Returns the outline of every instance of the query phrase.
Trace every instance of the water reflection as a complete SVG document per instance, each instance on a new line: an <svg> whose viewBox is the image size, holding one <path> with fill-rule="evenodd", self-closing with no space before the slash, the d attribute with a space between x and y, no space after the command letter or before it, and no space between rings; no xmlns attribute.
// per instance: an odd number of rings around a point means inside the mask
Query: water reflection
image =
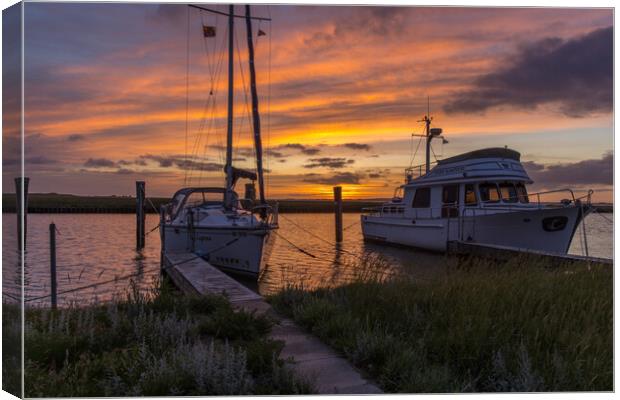
<svg viewBox="0 0 620 400"><path fill-rule="evenodd" d="M157 229L147 236L145 249L135 251L135 217L130 214L31 214L29 218L28 239L24 270L25 296L29 304L49 304L50 280L49 251L49 223L54 222L58 229L57 240L58 304L76 303L82 304L86 301L102 301L126 294L132 280L139 290L149 290L159 281L160 243ZM262 294L273 293L290 284L309 288L338 285L356 278L360 274L373 272L366 270L378 259L392 270L406 273L415 279L426 280L445 272L448 265L447 257L440 254L363 242L358 214L343 214L344 225L348 227L342 243L336 245L332 214L286 214L276 237L271 257L258 282L244 282ZM17 250L15 214L3 214L3 299L20 299L21 273L20 257ZM613 240L613 225L598 215L590 215L587 220L588 242L590 255L612 258ZM149 214L146 221L147 231L158 225L158 215ZM580 254L582 250L578 237L571 246L571 253ZM613 214L604 214L607 219L613 218Z"/></svg>

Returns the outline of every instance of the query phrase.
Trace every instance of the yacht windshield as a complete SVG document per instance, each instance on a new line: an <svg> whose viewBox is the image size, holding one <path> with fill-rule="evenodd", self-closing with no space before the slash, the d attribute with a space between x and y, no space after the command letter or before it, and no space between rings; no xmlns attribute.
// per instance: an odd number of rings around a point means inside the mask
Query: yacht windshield
<svg viewBox="0 0 620 400"><path fill-rule="evenodd" d="M518 201L517 192L515 188L514 184L506 182L505 183L501 183L499 186L501 194L502 200L503 202L510 203L515 203Z"/></svg>
<svg viewBox="0 0 620 400"><path fill-rule="evenodd" d="M525 185L522 183L517 183L516 186L517 194L520 202L523 203L529 203L529 199Z"/></svg>
<svg viewBox="0 0 620 400"><path fill-rule="evenodd" d="M172 202L171 215L177 215L178 212L186 196L184 193L180 193L182 194L178 194L173 198Z"/></svg>
<svg viewBox="0 0 620 400"><path fill-rule="evenodd" d="M495 203L500 201L500 197L498 189L496 183L483 183L479 185L479 189L481 202L486 203Z"/></svg>
<svg viewBox="0 0 620 400"><path fill-rule="evenodd" d="M198 192L194 192L190 194L185 203L185 207L194 207L216 205L221 205L223 202L223 193L219 192L205 192L202 191Z"/></svg>

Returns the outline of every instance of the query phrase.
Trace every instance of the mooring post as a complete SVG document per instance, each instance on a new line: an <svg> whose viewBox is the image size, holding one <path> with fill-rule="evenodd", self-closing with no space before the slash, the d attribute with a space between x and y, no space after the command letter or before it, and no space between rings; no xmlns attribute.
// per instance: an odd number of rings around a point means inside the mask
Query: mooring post
<svg viewBox="0 0 620 400"><path fill-rule="evenodd" d="M28 195L29 177L15 177L16 199L16 208L17 224L18 250L21 251L26 247L27 225ZM22 198L23 200L23 208L22 205ZM22 210L23 212L23 220L22 217ZM23 229L23 237L22 234L22 227Z"/></svg>
<svg viewBox="0 0 620 400"><path fill-rule="evenodd" d="M136 246L137 250L143 249L145 245L145 181L136 181L136 224Z"/></svg>
<svg viewBox="0 0 620 400"><path fill-rule="evenodd" d="M57 291L56 268L56 227L54 223L49 224L50 244L50 262L51 284L51 306L54 310L57 306Z"/></svg>
<svg viewBox="0 0 620 400"><path fill-rule="evenodd" d="M339 185L333 188L334 193L335 215L335 230L336 242L339 243L343 241L343 232L342 215L343 211L342 198L342 189Z"/></svg>
<svg viewBox="0 0 620 400"><path fill-rule="evenodd" d="M166 210L165 205L160 205L160 220L159 224L160 234L160 242L161 246L160 255L160 268L162 272L166 268L165 263L165 218Z"/></svg>

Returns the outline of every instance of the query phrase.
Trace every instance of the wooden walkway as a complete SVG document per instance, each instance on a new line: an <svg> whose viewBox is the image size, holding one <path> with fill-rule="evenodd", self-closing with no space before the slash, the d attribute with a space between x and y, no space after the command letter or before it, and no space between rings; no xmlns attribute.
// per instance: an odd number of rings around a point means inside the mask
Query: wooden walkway
<svg viewBox="0 0 620 400"><path fill-rule="evenodd" d="M222 294L228 297L229 301L234 304L240 302L254 300L262 300L262 297L210 264L206 261L192 253L167 253L165 257L168 274L178 287L185 292L197 295L209 294Z"/></svg>
<svg viewBox="0 0 620 400"><path fill-rule="evenodd" d="M499 260L507 260L515 257L522 256L538 257L554 264L575 263L589 263L609 265L613 265L613 259L593 257L588 257L570 254L562 254L512 247L460 241L452 241L448 243L448 253L459 255L472 255L493 258Z"/></svg>
<svg viewBox="0 0 620 400"><path fill-rule="evenodd" d="M290 364L297 374L311 380L320 394L378 394L383 393L377 386L363 378L357 370L345 359L315 337L307 333L292 321L277 314L267 302L260 296L207 262L191 253L169 253L164 256L165 267L168 274L178 287L186 293L195 295L214 294L225 294L234 307L251 312L267 313L277 321L270 334L270 339L284 341L284 346L280 356Z"/></svg>

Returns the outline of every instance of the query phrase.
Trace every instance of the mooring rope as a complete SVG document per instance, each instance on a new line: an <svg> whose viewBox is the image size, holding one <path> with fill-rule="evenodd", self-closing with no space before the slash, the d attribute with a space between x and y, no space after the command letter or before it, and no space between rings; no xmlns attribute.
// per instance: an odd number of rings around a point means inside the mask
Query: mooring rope
<svg viewBox="0 0 620 400"><path fill-rule="evenodd" d="M275 234L290 245L300 252L313 258L317 259L318 257L311 253L305 250L292 242L275 231L274 232Z"/></svg>
<svg viewBox="0 0 620 400"><path fill-rule="evenodd" d="M598 212L596 208L593 209L593 214L599 215L600 217L604 219L608 222L612 224L613 224L613 220L610 219L602 214L603 213Z"/></svg>
<svg viewBox="0 0 620 400"><path fill-rule="evenodd" d="M149 203L153 209L156 214L159 214L159 211L154 205L150 199L151 198L145 197L146 199Z"/></svg>
<svg viewBox="0 0 620 400"><path fill-rule="evenodd" d="M345 231L350 228L356 225L361 221L358 220L353 223L349 225L344 228L343 227L343 231Z"/></svg>
<svg viewBox="0 0 620 400"><path fill-rule="evenodd" d="M278 216L283 218L301 230L312 236L333 247L338 247L337 244L329 241L308 230L281 214ZM343 252L360 259L364 258L363 256L348 250L340 248L336 250ZM355 224L353 224L348 227L350 227ZM281 235L277 235L281 237Z"/></svg>

